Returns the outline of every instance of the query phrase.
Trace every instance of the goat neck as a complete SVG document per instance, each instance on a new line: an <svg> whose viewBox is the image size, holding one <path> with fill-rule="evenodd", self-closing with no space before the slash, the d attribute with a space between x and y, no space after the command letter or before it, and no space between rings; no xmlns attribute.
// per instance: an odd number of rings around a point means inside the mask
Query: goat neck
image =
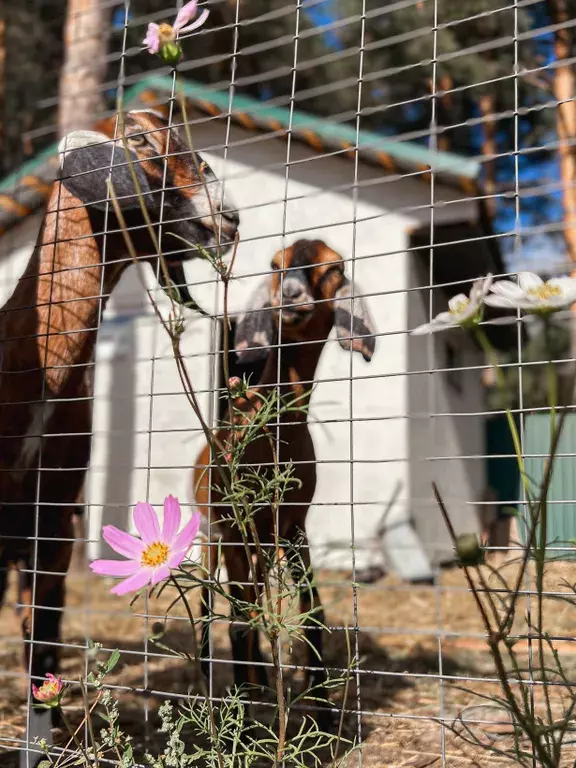
<svg viewBox="0 0 576 768"><path fill-rule="evenodd" d="M282 333L282 343L271 348L258 385L252 389L262 396L276 390L278 382L281 397L298 397L297 410L284 413L280 420L290 422L307 422L307 407L309 403L317 366L327 338L333 324L326 321L322 324L317 321L314 325L315 333L299 340L286 338L287 334ZM259 399L249 397L253 404Z"/></svg>
<svg viewBox="0 0 576 768"><path fill-rule="evenodd" d="M4 307L1 320L0 336L3 340L3 370L17 371L24 360L29 368L29 360L38 360L38 374L44 369L46 390L53 396L62 395L77 365L88 362L93 352L99 315L124 266L117 264L103 265L102 235L94 234L103 228L93 221L94 215L58 181L54 186L34 253L13 294ZM107 248L117 249L117 236L108 235Z"/></svg>

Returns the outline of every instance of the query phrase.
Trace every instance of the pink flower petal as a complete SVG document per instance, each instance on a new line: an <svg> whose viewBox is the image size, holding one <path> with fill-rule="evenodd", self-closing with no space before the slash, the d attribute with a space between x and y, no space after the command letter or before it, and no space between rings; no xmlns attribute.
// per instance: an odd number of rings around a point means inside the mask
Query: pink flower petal
<svg viewBox="0 0 576 768"><path fill-rule="evenodd" d="M146 36L143 41L143 45L147 47L150 53L154 54L158 53L160 45L159 34L159 25L154 23L149 23L147 32Z"/></svg>
<svg viewBox="0 0 576 768"><path fill-rule="evenodd" d="M190 0L190 2L186 3L180 10L177 15L172 28L177 32L196 17L198 7L198 0Z"/></svg>
<svg viewBox="0 0 576 768"><path fill-rule="evenodd" d="M136 504L133 515L135 525L145 544L151 544L161 540L161 536L159 523L157 515L154 509L149 503L144 502L140 502Z"/></svg>
<svg viewBox="0 0 576 768"><path fill-rule="evenodd" d="M144 547L144 542L128 533L120 530L114 526L109 525L102 528L102 534L105 541L118 553L130 559L139 559Z"/></svg>
<svg viewBox="0 0 576 768"><path fill-rule="evenodd" d="M156 569L153 573L150 584L154 585L170 577L170 569L168 565L163 565Z"/></svg>
<svg viewBox="0 0 576 768"><path fill-rule="evenodd" d="M198 28L204 24L208 17L209 13L208 9L204 9L199 16L193 23L188 25L184 27L176 27L176 24L174 27L176 31L177 35L188 33Z"/></svg>
<svg viewBox="0 0 576 768"><path fill-rule="evenodd" d="M93 572L100 575L116 577L123 577L132 575L141 568L139 561L135 560L126 560L122 561L112 560L100 559L90 563L89 566Z"/></svg>
<svg viewBox="0 0 576 768"><path fill-rule="evenodd" d="M170 495L166 497L164 504L163 538L163 540L166 544L171 544L175 537L179 529L181 522L181 509L178 499Z"/></svg>
<svg viewBox="0 0 576 768"><path fill-rule="evenodd" d="M172 551L175 552L181 550L188 551L197 535L200 523L200 515L197 511L176 537L172 544Z"/></svg>
<svg viewBox="0 0 576 768"><path fill-rule="evenodd" d="M152 574L151 569L143 568L141 570L118 584L109 591L113 594L120 595L124 595L130 592L134 592L138 591L149 584Z"/></svg>
<svg viewBox="0 0 576 768"><path fill-rule="evenodd" d="M168 559L167 564L171 569L179 567L179 566L185 558L188 551L188 549L181 549L183 550L173 551Z"/></svg>

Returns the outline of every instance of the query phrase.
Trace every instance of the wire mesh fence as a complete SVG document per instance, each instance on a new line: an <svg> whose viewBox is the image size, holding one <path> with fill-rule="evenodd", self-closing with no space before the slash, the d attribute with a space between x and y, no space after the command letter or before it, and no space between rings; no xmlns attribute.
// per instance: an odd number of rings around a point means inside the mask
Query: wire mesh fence
<svg viewBox="0 0 576 768"><path fill-rule="evenodd" d="M571 0L470 0L459 7L444 0L297 0L264 4L248 0L220 0L159 8L153 2L8 2L0 15L0 134L3 178L0 182L0 590L5 597L0 642L0 745L5 765L218 765L464 765L484 762L553 766L573 764L573 547L575 524L572 306L576 291L568 274L576 257L573 8Z"/></svg>

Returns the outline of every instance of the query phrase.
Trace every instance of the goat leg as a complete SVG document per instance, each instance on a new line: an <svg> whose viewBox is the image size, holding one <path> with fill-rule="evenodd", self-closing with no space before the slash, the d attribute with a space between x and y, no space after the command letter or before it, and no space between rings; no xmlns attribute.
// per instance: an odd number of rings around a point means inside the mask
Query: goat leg
<svg viewBox="0 0 576 768"><path fill-rule="evenodd" d="M23 614L22 628L25 645L25 665L30 671L31 679L29 683L41 684L48 673L57 675L59 667L61 638L61 626L65 597L65 575L71 558L72 544L67 542L40 542L39 548L35 590L33 583L32 563L28 560L22 592ZM38 710L30 707L28 714L24 749L20 753L20 768L33 768L41 759L38 746L33 744L35 739L45 739L50 746L53 742L52 730L64 727L58 709Z"/></svg>
<svg viewBox="0 0 576 768"><path fill-rule="evenodd" d="M323 730L328 730L331 724L330 705L328 699L326 685L328 678L324 663L323 644L325 616L318 591L313 581L313 572L311 567L308 541L304 533L299 529L294 528L288 532L287 540L292 543L286 547L287 558L292 577L299 593L300 614L309 616L305 621L305 632L307 652L306 685L320 710L316 715L319 727Z"/></svg>
<svg viewBox="0 0 576 768"><path fill-rule="evenodd" d="M226 547L225 558L232 601L229 632L234 663L234 680L237 688L248 692L250 688L268 688L268 677L260 647L260 640L257 628L245 624L255 617L248 607L255 604L258 598L252 582L252 575L243 548L238 544L238 548Z"/></svg>

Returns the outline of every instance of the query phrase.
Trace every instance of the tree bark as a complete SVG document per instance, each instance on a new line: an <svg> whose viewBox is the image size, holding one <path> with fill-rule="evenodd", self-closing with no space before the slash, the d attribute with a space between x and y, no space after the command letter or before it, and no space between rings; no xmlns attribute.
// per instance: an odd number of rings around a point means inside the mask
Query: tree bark
<svg viewBox="0 0 576 768"><path fill-rule="evenodd" d="M572 262L576 264L576 147L572 144L576 138L576 104L573 100L575 96L575 76L572 64L558 65L553 71L553 92L557 103L556 120L559 145L559 154L564 216L564 236L569 257ZM571 58L573 49L573 36L571 28L561 28L555 31L554 46L556 62L561 62ZM566 0L548 0L548 11L553 24L561 24L570 21Z"/></svg>
<svg viewBox="0 0 576 768"><path fill-rule="evenodd" d="M575 80L574 69L571 64L561 64L553 70L553 93L557 102L556 115L556 123L559 146L558 150L562 188L563 212L563 234L568 255L571 262L576 265L576 148L573 143L576 139L576 104L573 100L575 96ZM573 34L571 28L560 28L555 31L554 47L556 63L568 60L573 55ZM570 19L566 0L547 0L547 9L552 24L566 24ZM572 326L571 356L576 358L576 314L573 313ZM572 271L572 277L576 277L576 266Z"/></svg>
<svg viewBox="0 0 576 768"><path fill-rule="evenodd" d="M91 129L104 107L101 91L107 68L106 56L108 47L109 27L109 8L104 7L103 0L68 0L65 34L65 53L60 82L59 117L59 133L62 137L72 130Z"/></svg>
<svg viewBox="0 0 576 768"><path fill-rule="evenodd" d="M482 153L484 160L484 191L487 196L486 203L486 208L492 220L496 211L496 200L494 196L496 189L496 171L495 167L496 163L497 147L496 137L497 127L494 117L495 109L494 96L490 93L484 93L479 100L479 108L483 120L482 124L483 130Z"/></svg>
<svg viewBox="0 0 576 768"><path fill-rule="evenodd" d="M60 77L58 130L61 138L72 130L93 129L104 108L104 101L102 97L102 85L106 76L110 15L110 8L104 6L103 0L68 0L66 21L64 33L64 61ZM86 563L86 513L74 516L74 531L75 541L71 568L75 570L84 570Z"/></svg>
<svg viewBox="0 0 576 768"><path fill-rule="evenodd" d="M439 79L438 85L442 95L439 101L439 124L443 127L447 127L453 123L452 117L453 113L453 95L451 91L453 84L452 78L447 74ZM448 132L444 132L438 135L437 148L441 151L450 151L451 145L450 138Z"/></svg>
<svg viewBox="0 0 576 768"><path fill-rule="evenodd" d="M5 111L5 100L4 96L5 92L5 23L4 19L0 18L0 159L5 148L4 145L4 123L6 118ZM0 171L2 167L1 160L0 160Z"/></svg>

